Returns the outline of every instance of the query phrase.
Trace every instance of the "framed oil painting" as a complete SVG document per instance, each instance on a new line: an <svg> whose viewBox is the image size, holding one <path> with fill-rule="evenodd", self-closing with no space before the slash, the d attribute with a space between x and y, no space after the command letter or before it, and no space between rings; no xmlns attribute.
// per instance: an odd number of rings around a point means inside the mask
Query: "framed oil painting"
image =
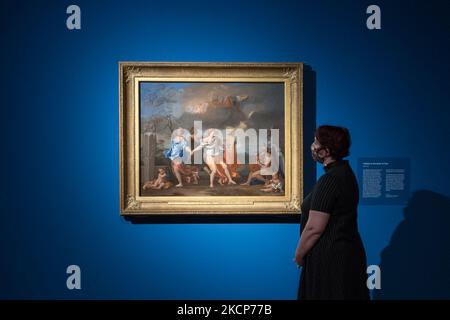
<svg viewBox="0 0 450 320"><path fill-rule="evenodd" d="M120 206L122 215L206 215L299 214L300 200L303 196L303 168L302 111L303 63L180 63L120 62L119 67L120 99Z"/></svg>

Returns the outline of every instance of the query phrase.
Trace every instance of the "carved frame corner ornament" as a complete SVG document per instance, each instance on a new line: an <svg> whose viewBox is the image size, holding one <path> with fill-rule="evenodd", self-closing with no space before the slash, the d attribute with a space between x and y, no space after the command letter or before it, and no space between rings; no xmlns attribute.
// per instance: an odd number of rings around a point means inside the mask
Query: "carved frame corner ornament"
<svg viewBox="0 0 450 320"><path fill-rule="evenodd" d="M128 67L125 72L125 82L128 83L132 80L134 76L141 76L142 74L142 70L140 67L130 66L132 67Z"/></svg>
<svg viewBox="0 0 450 320"><path fill-rule="evenodd" d="M299 82L299 76L298 78L299 70L296 68L287 68L285 69L284 70L284 76L290 79L290 80L292 84L296 83L295 84Z"/></svg>
<svg viewBox="0 0 450 320"><path fill-rule="evenodd" d="M294 210L299 211L300 209L300 199L298 198L293 198L292 200L286 203L286 209L290 210Z"/></svg>

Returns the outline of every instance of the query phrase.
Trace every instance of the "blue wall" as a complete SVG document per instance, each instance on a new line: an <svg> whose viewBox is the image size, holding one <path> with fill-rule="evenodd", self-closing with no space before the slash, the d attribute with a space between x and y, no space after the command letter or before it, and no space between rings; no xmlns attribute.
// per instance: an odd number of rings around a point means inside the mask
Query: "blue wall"
<svg viewBox="0 0 450 320"><path fill-rule="evenodd" d="M358 157L403 156L411 160L411 189L414 195L409 206L359 206L359 226L367 251L369 264L382 264L382 291L375 293L376 298L419 298L450 297L449 265L450 240L445 231L449 226L449 174L450 153L448 149L450 109L449 72L450 8L448 1L255 1L218 1L2 1L0 5L1 25L1 134L2 138L1 226L0 298L233 299L296 299L299 272L292 261L300 227L295 224L132 224L119 217L118 170L118 61L131 60L158 61L304 61L313 67L317 76L317 124L328 123L347 126L353 135L352 155L348 158L355 169ZM82 31L70 31L65 28L66 7L73 2L81 6ZM365 27L367 5L377 3L382 9L382 30L370 31ZM82 290L67 291L65 268L75 263L82 268ZM317 176L324 172L318 166Z"/></svg>

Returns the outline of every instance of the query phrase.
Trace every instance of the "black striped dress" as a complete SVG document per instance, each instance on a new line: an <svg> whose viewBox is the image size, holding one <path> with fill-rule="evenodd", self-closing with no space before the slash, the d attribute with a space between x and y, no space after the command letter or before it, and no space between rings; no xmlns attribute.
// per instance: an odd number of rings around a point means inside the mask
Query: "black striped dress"
<svg viewBox="0 0 450 320"><path fill-rule="evenodd" d="M300 233L302 233L309 216L309 210L314 210L331 214L328 223L322 235L305 257L301 275L298 295L298 299L369 299L369 293L366 283L367 278L366 267L366 256L364 247L359 234L357 223L357 208L359 197L358 185L354 174L347 160L341 160L328 164L325 168L325 174L318 180L311 193L306 196L301 206L302 211Z"/></svg>

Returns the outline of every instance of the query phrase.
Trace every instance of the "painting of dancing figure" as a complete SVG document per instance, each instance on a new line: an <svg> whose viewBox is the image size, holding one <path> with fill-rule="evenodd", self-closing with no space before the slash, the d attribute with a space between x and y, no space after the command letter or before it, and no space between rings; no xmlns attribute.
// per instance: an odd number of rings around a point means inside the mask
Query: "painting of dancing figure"
<svg viewBox="0 0 450 320"><path fill-rule="evenodd" d="M143 82L139 82L140 168L140 195L148 196L284 196L284 142L285 100L283 83L215 82Z"/></svg>

